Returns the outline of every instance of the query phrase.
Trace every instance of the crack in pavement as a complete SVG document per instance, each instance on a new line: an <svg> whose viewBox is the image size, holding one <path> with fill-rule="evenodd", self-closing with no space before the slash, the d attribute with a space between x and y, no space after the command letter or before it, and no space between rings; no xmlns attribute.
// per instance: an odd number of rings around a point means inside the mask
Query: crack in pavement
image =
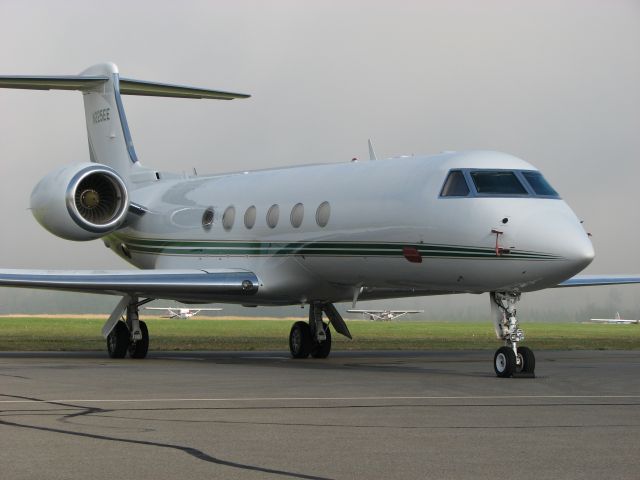
<svg viewBox="0 0 640 480"><path fill-rule="evenodd" d="M309 480L331 480L330 478L263 467L235 462L218 458L208 454L196 448L182 445L124 438L105 435L81 432L56 428L24 424L0 419L0 425L48 432L93 439L171 449L180 451L200 460L218 465L245 470L253 471ZM111 410L94 407L89 407L48 401L30 397L2 394L8 397L33 400L54 405L82 409L82 411L62 416L66 419L98 413L107 413Z"/></svg>

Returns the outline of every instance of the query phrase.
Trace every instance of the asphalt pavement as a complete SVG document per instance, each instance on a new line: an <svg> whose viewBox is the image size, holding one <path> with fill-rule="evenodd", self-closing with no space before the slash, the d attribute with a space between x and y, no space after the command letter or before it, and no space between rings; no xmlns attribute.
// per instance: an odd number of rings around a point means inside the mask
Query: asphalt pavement
<svg viewBox="0 0 640 480"><path fill-rule="evenodd" d="M75 353L0 353L0 477L4 479L152 479L391 479L551 479L640 479L640 351L537 352L537 378L497 379L492 370L493 351L438 352L335 352L326 360L291 360L285 352L183 352L155 352L144 360L109 360L103 352Z"/></svg>

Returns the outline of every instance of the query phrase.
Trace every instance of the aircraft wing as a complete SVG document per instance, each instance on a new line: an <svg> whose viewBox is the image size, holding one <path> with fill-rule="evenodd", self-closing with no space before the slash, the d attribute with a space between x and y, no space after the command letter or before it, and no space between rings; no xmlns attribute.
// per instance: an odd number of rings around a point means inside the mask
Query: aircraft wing
<svg viewBox="0 0 640 480"><path fill-rule="evenodd" d="M78 271L62 270L36 270L8 269L0 271L0 286L56 290L86 293L135 296L142 297L172 299L180 301L185 300L206 300L210 301L223 300L232 301L236 298L256 294L260 281L253 272L241 269L187 270L83 270Z"/></svg>
<svg viewBox="0 0 640 480"><path fill-rule="evenodd" d="M557 285L555 288L569 287L586 286L620 285L627 284L635 284L640 283L640 275L577 275Z"/></svg>

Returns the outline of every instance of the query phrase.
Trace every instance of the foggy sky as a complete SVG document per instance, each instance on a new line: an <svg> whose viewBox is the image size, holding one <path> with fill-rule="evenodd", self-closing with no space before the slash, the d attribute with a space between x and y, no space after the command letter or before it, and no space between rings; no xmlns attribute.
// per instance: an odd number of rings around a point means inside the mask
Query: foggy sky
<svg viewBox="0 0 640 480"><path fill-rule="evenodd" d="M367 158L367 138L372 137L379 156L436 153L443 150L488 149L509 152L537 165L592 232L597 258L584 273L640 273L638 187L640 167L640 1L381 1L270 1L160 2L24 1L0 0L0 74L75 74L98 62L115 61L124 77L251 93L252 99L226 102L124 96L124 103L137 153L143 164L166 170L211 173L307 163L347 161L353 157ZM62 164L89 161L81 93L0 90L0 154L2 169L0 203L4 234L0 238L2 268L122 268L127 266L98 242L76 243L56 238L40 227L28 211L30 191L42 176ZM596 301L611 295L611 288L586 288L535 294L525 301L550 307ZM487 304L489 300L465 297L399 302L403 305L452 309ZM616 294L628 308L640 308L640 287L617 287Z"/></svg>

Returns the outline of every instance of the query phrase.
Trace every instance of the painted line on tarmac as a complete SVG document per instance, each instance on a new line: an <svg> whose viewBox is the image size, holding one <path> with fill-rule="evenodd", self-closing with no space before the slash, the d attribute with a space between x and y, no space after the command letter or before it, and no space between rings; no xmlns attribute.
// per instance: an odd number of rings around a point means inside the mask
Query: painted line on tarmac
<svg viewBox="0 0 640 480"><path fill-rule="evenodd" d="M524 399L640 399L640 395L515 395L513 396L370 396L348 397L257 397L213 398L164 398L134 399L64 399L12 400L0 400L0 404L39 403L69 403L73 402L92 403L130 403L173 402L255 402L278 401L377 401L400 400L492 400L501 399L505 400Z"/></svg>

